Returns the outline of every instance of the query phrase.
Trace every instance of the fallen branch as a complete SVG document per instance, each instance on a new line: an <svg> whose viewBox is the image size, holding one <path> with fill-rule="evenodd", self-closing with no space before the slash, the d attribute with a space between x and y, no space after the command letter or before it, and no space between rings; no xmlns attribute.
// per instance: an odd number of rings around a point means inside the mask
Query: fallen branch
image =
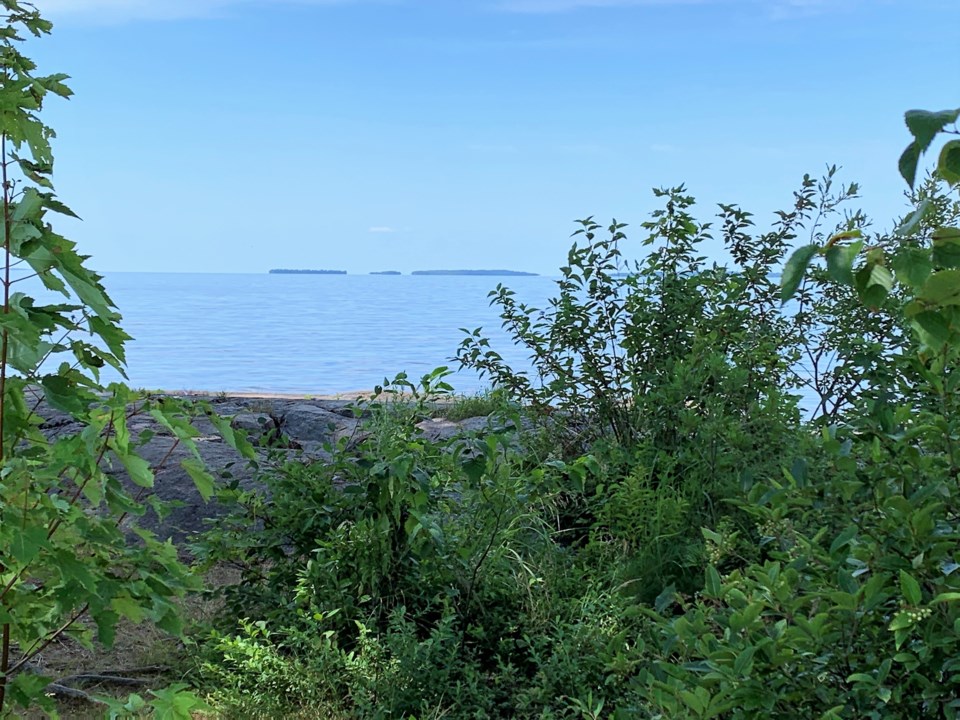
<svg viewBox="0 0 960 720"><path fill-rule="evenodd" d="M99 683L126 686L141 686L149 683L149 681L143 679L120 676L121 675L84 673L65 677L55 681L54 685L69 686L79 684Z"/></svg>
<svg viewBox="0 0 960 720"><path fill-rule="evenodd" d="M54 682L48 685L44 690L45 694L61 698L66 698L83 700L95 704L107 704L102 701L90 695L84 691Z"/></svg>
<svg viewBox="0 0 960 720"><path fill-rule="evenodd" d="M45 689L46 694L60 698L66 698L80 700L101 705L105 703L83 690L72 686L76 685L99 684L107 684L130 687L147 685L150 681L142 678L130 677L130 675L145 674L159 674L169 670L169 666L155 665L141 667L112 670L106 670L96 673L81 673L63 677L49 684Z"/></svg>

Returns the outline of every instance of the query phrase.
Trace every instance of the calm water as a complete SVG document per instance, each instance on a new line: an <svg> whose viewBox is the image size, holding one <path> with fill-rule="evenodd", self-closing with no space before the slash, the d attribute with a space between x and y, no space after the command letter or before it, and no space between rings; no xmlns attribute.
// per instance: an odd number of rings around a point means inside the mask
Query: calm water
<svg viewBox="0 0 960 720"><path fill-rule="evenodd" d="M494 347L516 367L528 367L525 352L511 345L486 294L501 281L516 291L519 300L541 303L553 293L554 281L543 277L503 277L211 274L110 273L103 282L123 315L122 327L136 339L128 345L129 383L136 387L217 391L282 392L319 394L368 389L403 370L416 379L439 365L457 366L450 361L464 335L458 329L483 326ZM461 371L452 380L458 392L471 392L485 385L475 375Z"/></svg>
<svg viewBox="0 0 960 720"><path fill-rule="evenodd" d="M148 389L317 394L367 390L404 370L413 380L441 365L457 368L452 358L464 336L460 329L481 327L493 346L514 369L529 369L528 353L512 344L487 296L500 281L516 292L517 300L541 307L556 291L555 279L543 277L416 276L109 273L103 282L123 316L122 327L135 339L127 345L129 384ZM458 392L470 393L489 385L470 371L459 371L450 380ZM26 290L45 299L55 298L34 285ZM105 373L104 380L118 379ZM801 403L810 406L812 396Z"/></svg>

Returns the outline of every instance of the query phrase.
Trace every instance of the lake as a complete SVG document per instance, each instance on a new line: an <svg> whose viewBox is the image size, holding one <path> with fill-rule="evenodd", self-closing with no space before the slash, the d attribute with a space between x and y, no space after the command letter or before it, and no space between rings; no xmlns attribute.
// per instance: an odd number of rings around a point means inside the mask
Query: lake
<svg viewBox="0 0 960 720"><path fill-rule="evenodd" d="M457 366L450 361L463 337L459 328L483 327L497 350L516 367L528 367L526 352L512 345L486 295L501 281L515 291L519 300L541 303L553 293L555 280L543 277L509 277L222 274L106 273L104 284L123 315L122 327L135 338L128 346L130 385L152 389L322 394L369 389L404 370L414 379L441 365ZM460 372L451 381L459 392L470 393L485 386L474 373Z"/></svg>
<svg viewBox="0 0 960 720"><path fill-rule="evenodd" d="M368 390L403 371L415 380L439 366L458 367L452 359L464 335L459 329L482 327L492 346L516 369L530 369L527 351L514 345L501 327L497 309L489 305L488 293L500 282L515 291L517 300L541 307L557 291L554 277L435 276L152 273L107 273L103 282L123 316L122 327L135 339L127 345L129 382L132 387L173 391L322 394ZM459 371L449 379L459 393L470 394L489 385L471 371ZM28 291L47 301L57 298L36 286L34 279ZM105 372L104 380L118 379L117 375ZM805 396L801 404L811 406L812 397Z"/></svg>

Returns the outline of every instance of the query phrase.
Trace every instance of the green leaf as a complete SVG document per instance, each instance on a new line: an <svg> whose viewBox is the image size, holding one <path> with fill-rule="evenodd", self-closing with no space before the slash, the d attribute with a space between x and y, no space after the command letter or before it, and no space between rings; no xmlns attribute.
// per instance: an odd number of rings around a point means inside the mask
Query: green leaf
<svg viewBox="0 0 960 720"><path fill-rule="evenodd" d="M919 605L922 599L922 595L920 586L917 580L904 570L901 570L899 574L901 591L904 598L910 605L915 606Z"/></svg>
<svg viewBox="0 0 960 720"><path fill-rule="evenodd" d="M43 389L45 398L52 407L66 412L75 417L81 415L85 409L85 405L78 395L75 384L69 379L60 375L46 375L41 380L41 385Z"/></svg>
<svg viewBox="0 0 960 720"><path fill-rule="evenodd" d="M16 703L26 708L37 702L38 696L42 697L45 688L52 682L52 678L33 672L20 672L13 677L8 687L10 704Z"/></svg>
<svg viewBox="0 0 960 720"><path fill-rule="evenodd" d="M929 253L921 249L905 247L897 252L892 261L891 265L898 279L903 283L913 288L920 288L932 272L933 266Z"/></svg>
<svg viewBox="0 0 960 720"><path fill-rule="evenodd" d="M89 318L88 322L91 332L101 338L107 346L111 353L115 356L121 365L125 362L125 351L124 346L127 341L133 339L114 322L95 316Z"/></svg>
<svg viewBox="0 0 960 720"><path fill-rule="evenodd" d="M56 566L65 581L74 581L78 583L86 590L92 593L97 591L97 584L96 579L89 569L86 563L81 561L70 550L58 550L56 554Z"/></svg>
<svg viewBox="0 0 960 720"><path fill-rule="evenodd" d="M709 701L709 695L706 701L701 697L702 693L695 692L687 690L681 690L679 694L684 703L698 716L703 716ZM697 690L703 690L703 688L697 688Z"/></svg>
<svg viewBox="0 0 960 720"><path fill-rule="evenodd" d="M935 311L922 311L913 316L911 319L914 324L928 334L933 343L941 345L948 342L951 336L952 328L941 312Z"/></svg>
<svg viewBox="0 0 960 720"><path fill-rule="evenodd" d="M836 553L840 549L847 545L857 536L859 529L856 525L849 526L836 537L832 543L829 550L831 555Z"/></svg>
<svg viewBox="0 0 960 720"><path fill-rule="evenodd" d="M938 162L938 171L940 175L944 180L952 185L960 184L960 140L952 140L945 144L941 151Z"/></svg>
<svg viewBox="0 0 960 720"><path fill-rule="evenodd" d="M701 533L704 538L705 539L719 545L723 544L723 536L713 531L708 528L701 528Z"/></svg>
<svg viewBox="0 0 960 720"><path fill-rule="evenodd" d="M912 189L915 185L915 181L917 166L919 162L921 151L915 140L908 145L902 154L899 161L899 168L902 176Z"/></svg>
<svg viewBox="0 0 960 720"><path fill-rule="evenodd" d="M189 686L183 683L176 683L166 688L150 692L155 698L150 704L153 710L153 717L157 720L190 720L198 713L212 711L212 707L194 693L188 690Z"/></svg>
<svg viewBox="0 0 960 720"><path fill-rule="evenodd" d="M154 485L154 475L150 463L143 458L131 452L124 452L116 442L111 441L109 445L126 470L130 478L137 486L145 488L152 488Z"/></svg>
<svg viewBox="0 0 960 720"><path fill-rule="evenodd" d="M905 217L895 231L896 235L903 237L909 237L916 233L919 229L921 224L930 214L937 207L928 199L922 201L914 211Z"/></svg>
<svg viewBox="0 0 960 720"><path fill-rule="evenodd" d="M871 267L867 287L874 286L879 286L888 291L892 288L894 280L892 273L883 265L876 264Z"/></svg>
<svg viewBox="0 0 960 720"><path fill-rule="evenodd" d="M831 245L825 254L828 272L833 279L845 285L853 285L852 265L863 246L863 242L856 242L849 245Z"/></svg>
<svg viewBox="0 0 960 720"><path fill-rule="evenodd" d="M208 472L201 462L193 458L187 458L182 461L181 465L187 472L193 481L199 493L204 501L208 501L212 497L215 486L215 480L212 475Z"/></svg>
<svg viewBox="0 0 960 720"><path fill-rule="evenodd" d="M855 275L854 280L857 291L863 303L870 307L877 307L882 304L893 284L893 275L886 267L874 261L859 270Z"/></svg>
<svg viewBox="0 0 960 720"><path fill-rule="evenodd" d="M788 260L784 268L781 280L781 300L786 303L795 293L801 284L803 277L810 262L818 250L817 245L811 244L797 249Z"/></svg>
<svg viewBox="0 0 960 720"><path fill-rule="evenodd" d="M79 299L93 311L97 317L110 321L117 319L119 315L112 309L113 305L103 289L88 271L77 263L75 267L68 269L60 266L60 273L64 279Z"/></svg>
<svg viewBox="0 0 960 720"><path fill-rule="evenodd" d="M910 110L905 113L905 122L910 132L914 138L920 154L926 151L936 136L948 125L956 122L960 114L960 109L955 109L934 112L921 110Z"/></svg>
<svg viewBox="0 0 960 720"><path fill-rule="evenodd" d="M663 614L665 610L678 601L676 587L672 584L664 589L657 597L654 602L654 606L657 612Z"/></svg>
<svg viewBox="0 0 960 720"><path fill-rule="evenodd" d="M45 527L32 526L14 533L10 546L10 552L21 565L27 565L37 558L43 550L49 549L48 532Z"/></svg>
<svg viewBox="0 0 960 720"><path fill-rule="evenodd" d="M960 270L956 269L937 271L931 275L923 286L919 296L921 300L940 305L960 305Z"/></svg>
<svg viewBox="0 0 960 720"><path fill-rule="evenodd" d="M712 565L708 565L705 572L705 591L708 596L717 599L721 597L722 587L721 579L716 567Z"/></svg>
<svg viewBox="0 0 960 720"><path fill-rule="evenodd" d="M753 667L753 659L754 655L757 650L757 646L751 645L744 649L738 656L734 662L733 669L735 674L739 676L749 676Z"/></svg>
<svg viewBox="0 0 960 720"><path fill-rule="evenodd" d="M905 610L897 613L887 629L893 631L900 631L911 627L916 623L910 612Z"/></svg>
<svg viewBox="0 0 960 720"><path fill-rule="evenodd" d="M172 609L165 613L155 620L155 624L161 629L173 636L178 637L182 636L183 628L183 621L175 609Z"/></svg>
<svg viewBox="0 0 960 720"><path fill-rule="evenodd" d="M112 599L110 603L112 609L121 616L126 618L135 623L141 622L146 616L146 611L140 604L128 595L124 595Z"/></svg>
<svg viewBox="0 0 960 720"><path fill-rule="evenodd" d="M256 454L253 447L242 433L235 432L228 418L222 417L215 412L207 416L210 421L215 427L229 447L239 452L244 458L252 460L256 458Z"/></svg>
<svg viewBox="0 0 960 720"><path fill-rule="evenodd" d="M35 216L37 212L42 206L42 199L38 191L33 188L27 188L24 192L21 198L15 205L12 215L13 222L18 223Z"/></svg>
<svg viewBox="0 0 960 720"><path fill-rule="evenodd" d="M931 603L935 603L952 602L960 600L960 592L947 592L945 593L941 593L936 596L932 599Z"/></svg>

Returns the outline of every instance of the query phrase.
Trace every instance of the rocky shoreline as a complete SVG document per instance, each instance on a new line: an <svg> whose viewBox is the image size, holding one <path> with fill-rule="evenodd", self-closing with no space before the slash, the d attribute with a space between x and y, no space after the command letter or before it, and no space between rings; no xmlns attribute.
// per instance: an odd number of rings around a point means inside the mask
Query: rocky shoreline
<svg viewBox="0 0 960 720"><path fill-rule="evenodd" d="M330 458L324 447L345 438L358 437L362 430L361 410L356 401L369 393L351 393L333 396L313 397L282 395L171 393L165 396L207 404L218 416L230 418L233 429L244 433L255 447L260 461L266 460L268 454L311 462L323 462ZM190 451L147 414L134 414L127 423L133 437L147 431L153 435L137 452L155 469L154 493L158 499L176 504L162 521L150 510L138 524L164 538L171 537L178 542L186 541L206 528L223 510L214 499L204 502L198 495L193 481L180 464L191 456ZM256 485L257 464L247 461L221 437L210 420L200 414L192 422L201 435L194 440L205 466L215 477L235 480L241 487L250 488ZM475 417L455 422L441 418L428 419L418 425L427 440L436 441L484 429L490 420L485 417ZM83 426L70 416L51 407L41 400L36 411L44 420L41 429L52 438L79 432ZM110 472L125 473L121 468L110 468Z"/></svg>

